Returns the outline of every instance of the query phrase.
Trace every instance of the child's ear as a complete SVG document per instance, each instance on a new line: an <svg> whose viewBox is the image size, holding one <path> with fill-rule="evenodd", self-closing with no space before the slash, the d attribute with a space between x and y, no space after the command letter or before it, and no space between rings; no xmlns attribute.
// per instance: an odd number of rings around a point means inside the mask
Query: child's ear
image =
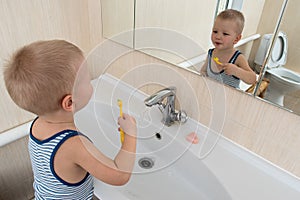
<svg viewBox="0 0 300 200"><path fill-rule="evenodd" d="M71 112L73 111L73 105L72 96L70 95L66 95L62 100L61 104L62 108L66 111Z"/></svg>
<svg viewBox="0 0 300 200"><path fill-rule="evenodd" d="M242 35L240 34L238 35L237 36L235 40L234 39L234 44L236 44L242 37Z"/></svg>

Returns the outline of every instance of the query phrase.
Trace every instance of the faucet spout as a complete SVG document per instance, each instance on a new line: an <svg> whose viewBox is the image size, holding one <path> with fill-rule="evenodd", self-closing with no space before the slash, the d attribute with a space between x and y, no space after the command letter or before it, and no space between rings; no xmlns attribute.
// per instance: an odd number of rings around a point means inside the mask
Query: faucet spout
<svg viewBox="0 0 300 200"><path fill-rule="evenodd" d="M150 107L154 105L159 104L159 105L163 103L162 102L165 98L173 96L174 97L176 92L176 88L174 87L168 87L170 88L166 88L159 91L155 93L149 97L144 100L145 105Z"/></svg>
<svg viewBox="0 0 300 200"><path fill-rule="evenodd" d="M159 109L162 113L163 117L162 122L163 123L168 126L172 125L175 121L186 122L187 118L186 112L182 111L176 112L175 109L175 98L176 88L174 87L170 87L160 90L144 100L145 105L150 107L154 105L158 105ZM164 104L164 99L167 99L165 103Z"/></svg>

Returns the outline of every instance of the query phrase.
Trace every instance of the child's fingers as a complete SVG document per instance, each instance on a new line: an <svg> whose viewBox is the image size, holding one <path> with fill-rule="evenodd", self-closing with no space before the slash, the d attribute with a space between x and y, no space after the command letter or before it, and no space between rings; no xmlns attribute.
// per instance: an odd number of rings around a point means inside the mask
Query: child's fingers
<svg viewBox="0 0 300 200"><path fill-rule="evenodd" d="M136 122L134 118L134 117L131 116L125 113L123 113L123 117L119 117L118 119L118 123L120 127L119 128L123 130L125 133L134 134L135 136L136 132Z"/></svg>
<svg viewBox="0 0 300 200"><path fill-rule="evenodd" d="M123 117L118 117L118 125L123 126L125 124L129 124L127 123L131 124L134 124L135 126L136 122L135 118L125 113L123 113Z"/></svg>
<svg viewBox="0 0 300 200"><path fill-rule="evenodd" d="M123 113L123 120L126 120L124 121L128 120L134 123L135 125L136 121L135 118L129 115L130 114Z"/></svg>

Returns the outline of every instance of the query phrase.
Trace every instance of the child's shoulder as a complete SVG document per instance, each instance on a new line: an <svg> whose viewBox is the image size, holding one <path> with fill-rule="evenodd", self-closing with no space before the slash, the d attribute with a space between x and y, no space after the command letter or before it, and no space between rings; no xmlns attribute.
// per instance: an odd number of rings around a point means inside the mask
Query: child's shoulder
<svg viewBox="0 0 300 200"><path fill-rule="evenodd" d="M238 60L242 60L247 61L246 57L245 56L240 50L236 50L237 60L238 62Z"/></svg>
<svg viewBox="0 0 300 200"><path fill-rule="evenodd" d="M67 124L54 124L48 123L41 119L37 117L33 122L31 125L30 130L30 134L36 139L42 141L50 140L51 139L63 134L70 135L77 135L79 134L74 124L73 123Z"/></svg>
<svg viewBox="0 0 300 200"><path fill-rule="evenodd" d="M235 62L236 65L238 66L247 69L245 68L249 68L249 66L248 61L244 54L240 53L237 58Z"/></svg>

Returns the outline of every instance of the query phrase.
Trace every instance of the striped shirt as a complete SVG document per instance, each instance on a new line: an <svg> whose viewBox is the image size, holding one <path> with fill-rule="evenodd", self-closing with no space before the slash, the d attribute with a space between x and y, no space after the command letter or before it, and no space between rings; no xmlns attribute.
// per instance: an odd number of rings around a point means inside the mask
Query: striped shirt
<svg viewBox="0 0 300 200"><path fill-rule="evenodd" d="M65 141L71 137L81 134L76 131L72 130L64 130L60 132L45 140L39 140L35 138L32 134L32 124L30 130L29 145L28 143L34 177L34 181L33 186L35 190L35 200L46 199L79 199L81 200L92 199L94 187L93 178L88 172L85 178L77 183L69 183L60 178L55 172L54 167L54 157L56 153L59 148Z"/></svg>
<svg viewBox="0 0 300 200"><path fill-rule="evenodd" d="M239 88L240 80L240 79L232 75L227 75L224 70L223 70L219 72L214 72L211 67L212 53L214 49L209 49L208 54L208 61L207 72L208 76L218 81L233 87L235 88ZM236 50L236 51L229 61L228 63L230 63L234 64L237 58L241 53L239 50Z"/></svg>

